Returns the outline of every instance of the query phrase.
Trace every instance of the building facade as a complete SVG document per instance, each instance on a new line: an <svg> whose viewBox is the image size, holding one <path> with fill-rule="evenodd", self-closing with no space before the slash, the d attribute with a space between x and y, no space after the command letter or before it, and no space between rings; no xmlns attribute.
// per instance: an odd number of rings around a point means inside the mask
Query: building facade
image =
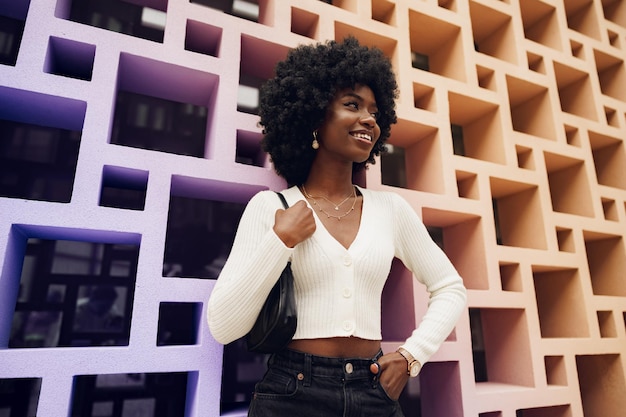
<svg viewBox="0 0 626 417"><path fill-rule="evenodd" d="M229 249L244 205L257 191L285 187L260 147L261 131L257 124L258 88L289 49L299 44L355 36L364 44L380 48L391 60L399 80L398 123L392 129L389 150L357 180L367 188L393 190L409 201L464 278L469 294L467 311L440 350L407 387L400 400L407 416L452 417L619 417L626 408L626 59L626 1L611 0L0 0L0 416L145 416L204 417L245 415L253 384L263 373L265 357L248 353L239 341L224 347L213 340L204 319L206 302ZM396 262L383 295L383 348L392 351L408 336L426 309L427 296L400 262Z"/></svg>

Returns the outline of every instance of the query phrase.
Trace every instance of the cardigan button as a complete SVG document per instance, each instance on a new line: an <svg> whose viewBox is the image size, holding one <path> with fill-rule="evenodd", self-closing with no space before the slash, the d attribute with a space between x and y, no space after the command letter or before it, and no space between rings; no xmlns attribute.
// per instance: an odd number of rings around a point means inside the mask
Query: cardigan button
<svg viewBox="0 0 626 417"><path fill-rule="evenodd" d="M343 329L348 332L353 330L354 326L352 322L347 320L348 321L344 321L343 325Z"/></svg>
<svg viewBox="0 0 626 417"><path fill-rule="evenodd" d="M343 297L346 298L350 298L352 296L352 292L350 288L344 288L343 293Z"/></svg>
<svg viewBox="0 0 626 417"><path fill-rule="evenodd" d="M352 260L350 256L345 256L343 262L344 265L346 266L350 266L352 264Z"/></svg>

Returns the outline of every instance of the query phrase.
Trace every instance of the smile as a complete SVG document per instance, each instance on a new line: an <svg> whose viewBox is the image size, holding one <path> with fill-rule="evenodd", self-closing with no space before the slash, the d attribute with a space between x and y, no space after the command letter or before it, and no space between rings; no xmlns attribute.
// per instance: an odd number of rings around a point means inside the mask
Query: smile
<svg viewBox="0 0 626 417"><path fill-rule="evenodd" d="M369 142L373 141L372 140L372 135L367 133L358 132L354 132L354 133L350 134L354 137L361 140L365 140Z"/></svg>

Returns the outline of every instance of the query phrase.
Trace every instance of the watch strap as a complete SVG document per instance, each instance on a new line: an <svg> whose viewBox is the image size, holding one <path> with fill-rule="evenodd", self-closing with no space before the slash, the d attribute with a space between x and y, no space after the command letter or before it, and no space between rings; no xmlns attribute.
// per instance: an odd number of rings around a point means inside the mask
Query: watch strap
<svg viewBox="0 0 626 417"><path fill-rule="evenodd" d="M401 347L397 349L398 353L404 357L407 362L407 374L412 377L417 376L422 365L414 358L412 354L405 349Z"/></svg>

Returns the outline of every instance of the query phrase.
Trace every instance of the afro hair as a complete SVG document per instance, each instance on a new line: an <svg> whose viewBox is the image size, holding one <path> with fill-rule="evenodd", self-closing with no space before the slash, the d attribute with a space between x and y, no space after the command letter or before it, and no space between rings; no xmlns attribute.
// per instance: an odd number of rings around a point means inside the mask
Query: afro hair
<svg viewBox="0 0 626 417"><path fill-rule="evenodd" d="M364 169L368 163L375 163L374 157L386 149L384 145L389 136L392 124L396 123L395 102L397 95L397 82L390 62L378 48L362 46L354 37L348 37L343 42L329 41L322 43L302 45L290 50L285 60L276 65L276 76L265 83L260 90L259 116L264 135L262 142L263 150L269 153L277 174L284 178L289 185L301 185L306 181L316 152L311 146L312 132L323 123L328 106L337 91L344 88L354 88L357 84L366 85L373 91L379 112L377 120L381 133L367 160L353 165L353 173Z"/></svg>

